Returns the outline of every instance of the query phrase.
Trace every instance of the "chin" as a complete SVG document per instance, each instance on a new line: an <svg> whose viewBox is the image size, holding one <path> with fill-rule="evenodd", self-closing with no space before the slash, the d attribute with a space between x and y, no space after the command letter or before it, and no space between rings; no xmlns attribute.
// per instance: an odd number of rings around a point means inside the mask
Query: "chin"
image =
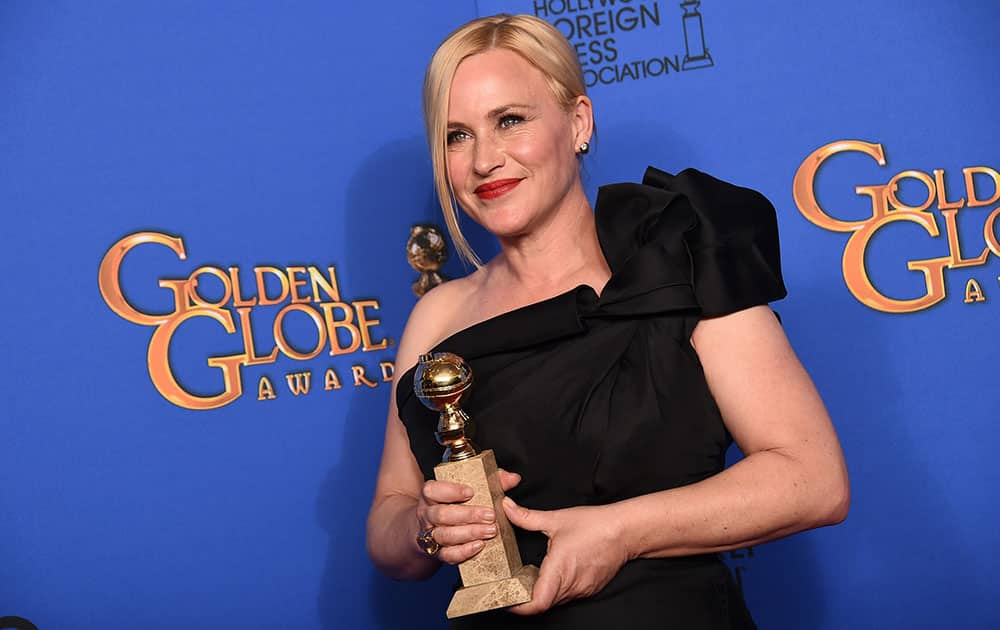
<svg viewBox="0 0 1000 630"><path fill-rule="evenodd" d="M519 236L528 232L531 224L531 218L521 211L502 208L487 209L481 208L476 208L476 214L466 212L466 214L487 231L496 237L509 238Z"/></svg>
<svg viewBox="0 0 1000 630"><path fill-rule="evenodd" d="M514 238L528 234L530 231L530 222L522 218L511 218L510 220L492 221L488 220L480 223L489 233L499 238Z"/></svg>

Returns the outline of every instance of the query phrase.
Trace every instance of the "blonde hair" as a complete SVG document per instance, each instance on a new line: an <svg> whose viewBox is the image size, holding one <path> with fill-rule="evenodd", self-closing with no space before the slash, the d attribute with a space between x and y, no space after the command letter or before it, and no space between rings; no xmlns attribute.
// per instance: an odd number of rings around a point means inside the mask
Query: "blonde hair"
<svg viewBox="0 0 1000 630"><path fill-rule="evenodd" d="M438 48L428 65L423 86L423 111L433 167L435 188L441 205L447 227L455 247L461 257L479 267L483 265L460 230L453 191L447 175L446 159L447 141L447 112L452 81L459 64L468 57L496 48L509 50L519 55L542 72L557 103L568 111L578 97L586 95L585 79L576 52L564 36L551 24L535 16L501 14L477 19L463 25L447 37Z"/></svg>

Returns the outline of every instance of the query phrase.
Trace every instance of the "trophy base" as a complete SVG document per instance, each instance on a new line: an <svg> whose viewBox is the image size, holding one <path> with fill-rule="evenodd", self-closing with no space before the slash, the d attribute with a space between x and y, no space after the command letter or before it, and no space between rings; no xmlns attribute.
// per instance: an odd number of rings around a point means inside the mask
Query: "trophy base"
<svg viewBox="0 0 1000 630"><path fill-rule="evenodd" d="M711 56L706 50L704 55L696 57L685 57L682 64L682 71L685 71L714 66L714 62Z"/></svg>
<svg viewBox="0 0 1000 630"><path fill-rule="evenodd" d="M447 609L446 614L449 619L525 603L531 600L533 587L538 575L538 568L532 565L524 565L509 578L462 588L456 591Z"/></svg>

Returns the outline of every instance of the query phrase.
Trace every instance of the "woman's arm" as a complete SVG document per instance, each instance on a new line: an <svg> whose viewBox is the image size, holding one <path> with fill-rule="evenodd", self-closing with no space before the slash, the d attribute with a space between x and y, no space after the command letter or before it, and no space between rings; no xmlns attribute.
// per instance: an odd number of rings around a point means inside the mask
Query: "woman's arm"
<svg viewBox="0 0 1000 630"><path fill-rule="evenodd" d="M647 501L641 498L620 502L616 510L629 525L624 537L631 557L661 557L726 550L760 543L810 528L838 523L846 518L849 504L849 485L845 461L830 419L813 383L792 350L777 319L768 307L763 306L700 322L691 338L704 368L706 379L727 426L746 458L717 475L693 485L665 492Z"/></svg>
<svg viewBox="0 0 1000 630"><path fill-rule="evenodd" d="M367 522L367 550L375 566L394 579L425 579L434 573L441 564L425 553L415 544L415 535L423 526L417 521L416 510L424 481L422 473L410 448L407 432L398 415L396 407L396 389L399 381L394 379L386 426L383 451L373 499ZM431 291L418 302L408 318L396 355L397 377L416 362L419 354L429 347L440 323L436 318L435 291Z"/></svg>
<svg viewBox="0 0 1000 630"><path fill-rule="evenodd" d="M367 525L367 550L375 566L394 579L418 580L427 578L437 570L441 562L458 563L474 555L483 547L483 540L496 536L493 510L462 504L471 497L471 488L460 484L438 481L426 481L411 450L406 430L398 415L395 402L396 381L387 419L383 453ZM431 291L420 300L411 314L397 352L396 364L407 368L415 364L420 354L430 348L445 334L448 324L449 305L461 302L461 280L454 280ZM442 547L435 557L429 556L416 545L416 534L435 525L433 536ZM501 484L506 490L517 484L519 476L502 471ZM396 374L402 374L406 369L399 369Z"/></svg>
<svg viewBox="0 0 1000 630"><path fill-rule="evenodd" d="M746 456L743 460L715 476L688 486L655 493L604 506L549 511L528 510L509 503L505 506L512 523L524 528L544 532L550 537L550 549L543 564L533 601L514 611L529 614L573 598L589 595L601 589L627 560L714 552L761 543L809 528L838 523L846 517L849 501L847 470L838 441L823 404L804 368L798 361L772 311L766 305L699 322L691 340L728 429Z"/></svg>
<svg viewBox="0 0 1000 630"><path fill-rule="evenodd" d="M415 543L415 534L423 528L416 517L416 509L423 483L423 477L409 448L405 430L395 411L393 401L388 416L382 460L377 479L375 493L367 522L367 550L373 562L382 572L395 579L414 580L427 578L436 571L440 563L422 551Z"/></svg>

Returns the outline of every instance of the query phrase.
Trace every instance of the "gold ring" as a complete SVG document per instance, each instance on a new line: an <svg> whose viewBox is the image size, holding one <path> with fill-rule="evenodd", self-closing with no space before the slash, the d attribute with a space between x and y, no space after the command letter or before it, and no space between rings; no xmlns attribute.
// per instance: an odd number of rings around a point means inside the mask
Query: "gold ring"
<svg viewBox="0 0 1000 630"><path fill-rule="evenodd" d="M434 556L440 551L441 546L433 537L434 526L430 526L427 530L418 532L416 539L417 545L429 556Z"/></svg>

